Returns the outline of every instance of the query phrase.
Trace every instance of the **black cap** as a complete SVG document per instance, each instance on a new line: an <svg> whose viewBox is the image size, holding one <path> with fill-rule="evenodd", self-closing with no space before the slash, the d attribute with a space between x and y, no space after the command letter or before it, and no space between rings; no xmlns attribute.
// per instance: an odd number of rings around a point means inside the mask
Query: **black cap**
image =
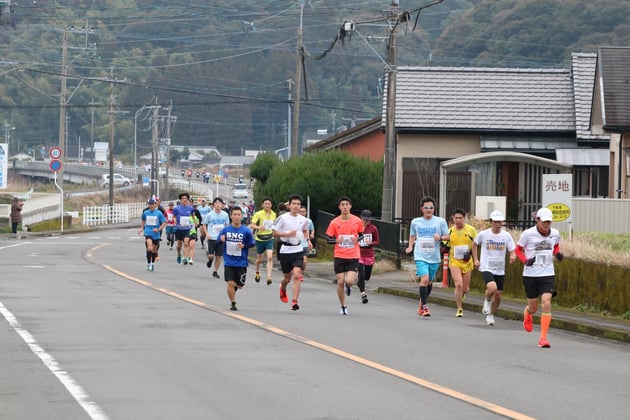
<svg viewBox="0 0 630 420"><path fill-rule="evenodd" d="M360 215L362 219L363 218L372 218L372 214L370 210L366 209L365 209L363 210L362 210Z"/></svg>

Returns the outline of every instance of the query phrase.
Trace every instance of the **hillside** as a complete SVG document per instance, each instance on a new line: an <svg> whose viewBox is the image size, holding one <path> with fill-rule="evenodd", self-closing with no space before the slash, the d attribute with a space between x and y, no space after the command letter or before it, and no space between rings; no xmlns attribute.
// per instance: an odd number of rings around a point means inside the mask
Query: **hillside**
<svg viewBox="0 0 630 420"><path fill-rule="evenodd" d="M115 96L116 152L132 159L135 138L139 155L148 152L153 127L147 105L161 104L160 115L167 116L166 106L177 119L168 135L165 123L158 124L159 138L171 137L174 144L193 144L215 146L225 154L239 154L243 148L271 150L286 146L289 117L289 79L295 78L297 34L300 24L300 1L243 0L239 2L196 0L178 3L164 0L50 0L13 5L11 15L3 13L0 25L0 122L5 122L5 139L9 137L12 151L58 144L63 38L67 35L67 131L66 156L75 157L93 142L109 140L110 96ZM607 0L447 0L423 11L416 23L416 13L398 27L398 65L496 66L565 67L572 51L595 51L598 45L630 45L630 29L627 22L630 2L611 2ZM371 118L382 111L381 84L387 53L385 39L388 33L383 12L389 9L389 0L346 1L315 0L304 3L303 22L304 44L309 54L303 66L306 78L302 84L301 133L326 128L329 132L343 125ZM356 22L356 32L337 39L342 23L349 20ZM425 3L402 0L401 11L413 9Z"/></svg>

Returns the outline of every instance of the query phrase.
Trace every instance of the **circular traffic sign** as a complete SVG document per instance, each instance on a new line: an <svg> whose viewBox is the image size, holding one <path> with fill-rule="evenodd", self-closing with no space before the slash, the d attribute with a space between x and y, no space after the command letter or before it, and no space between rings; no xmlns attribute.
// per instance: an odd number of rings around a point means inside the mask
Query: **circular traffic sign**
<svg viewBox="0 0 630 420"><path fill-rule="evenodd" d="M49 155L51 159L59 159L62 155L62 149L59 147L52 147L49 152Z"/></svg>
<svg viewBox="0 0 630 420"><path fill-rule="evenodd" d="M57 172L61 170L62 168L62 162L58 160L51 160L50 164L49 165L50 169L54 172Z"/></svg>

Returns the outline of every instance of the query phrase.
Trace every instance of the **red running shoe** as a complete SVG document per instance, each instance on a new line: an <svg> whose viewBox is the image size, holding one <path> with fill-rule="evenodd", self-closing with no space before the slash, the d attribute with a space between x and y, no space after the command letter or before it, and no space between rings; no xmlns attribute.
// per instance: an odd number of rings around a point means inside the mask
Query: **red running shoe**
<svg viewBox="0 0 630 420"><path fill-rule="evenodd" d="M280 299L283 303L287 303L288 301L288 297L285 289L280 288Z"/></svg>
<svg viewBox="0 0 630 420"><path fill-rule="evenodd" d="M539 342L538 343L538 347L541 348L550 348L550 344L547 340L546 338L540 338Z"/></svg>

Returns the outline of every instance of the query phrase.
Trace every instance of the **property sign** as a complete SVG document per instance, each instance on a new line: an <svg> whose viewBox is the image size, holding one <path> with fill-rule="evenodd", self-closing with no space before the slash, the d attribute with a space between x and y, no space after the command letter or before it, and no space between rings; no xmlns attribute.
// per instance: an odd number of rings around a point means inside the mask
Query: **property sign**
<svg viewBox="0 0 630 420"><path fill-rule="evenodd" d="M553 216L553 222L572 222L572 174L542 174L543 183L542 190L542 206L551 209Z"/></svg>
<svg viewBox="0 0 630 420"><path fill-rule="evenodd" d="M7 189L8 164L8 159L9 155L8 144L6 143L0 143L0 189Z"/></svg>

